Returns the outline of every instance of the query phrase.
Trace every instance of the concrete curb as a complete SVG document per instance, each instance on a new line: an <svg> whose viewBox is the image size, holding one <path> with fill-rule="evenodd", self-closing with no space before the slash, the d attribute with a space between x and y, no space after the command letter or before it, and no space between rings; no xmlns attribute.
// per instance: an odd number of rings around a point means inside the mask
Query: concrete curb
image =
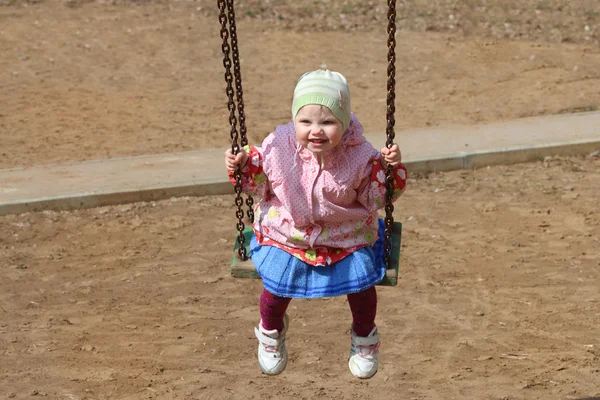
<svg viewBox="0 0 600 400"><path fill-rule="evenodd" d="M0 215L50 210L69 210L143 201L154 201L175 197L232 194L233 190L223 166L224 149L207 149L180 153L156 154L56 165L41 165L32 167L0 170ZM411 173L441 172L464 169L473 169L491 165L531 162L550 156L588 155L600 149L600 112L538 117L473 126L443 127L397 132L397 140L404 153L404 162ZM367 139L377 148L384 147L385 137L380 134L366 134Z"/></svg>
<svg viewBox="0 0 600 400"><path fill-rule="evenodd" d="M159 187L136 189L108 192L88 193L78 193L65 196L43 197L12 202L0 202L0 215L19 214L30 212L36 212L48 210L57 211L63 211L88 208L147 201L155 201L167 199L174 197L232 194L232 185L229 181L223 182L216 182L193 184L167 185Z"/></svg>
<svg viewBox="0 0 600 400"><path fill-rule="evenodd" d="M534 146L522 146L486 151L462 152L428 158L408 160L405 163L409 172L423 173L430 172L445 172L463 169L475 169L487 166L498 165L507 165L537 161L549 156L578 156L591 154L593 152L600 149L600 138L597 140L587 140L577 141L570 143L559 143Z"/></svg>
<svg viewBox="0 0 600 400"><path fill-rule="evenodd" d="M43 197L11 202L0 202L0 215L16 214L49 210L69 210L145 201L155 201L184 196L199 196L233 194L232 185L226 177L216 177L210 181L205 181L198 183L189 183L181 182L150 187L134 188L109 192L98 192L78 193L65 196ZM596 140L586 140L569 143L559 143L536 146L525 146L487 151L461 152L433 157L410 159L405 161L408 170L415 173L442 172L465 169L473 169L491 165L506 165L536 161L548 156L563 156L586 155L600 149L600 138Z"/></svg>

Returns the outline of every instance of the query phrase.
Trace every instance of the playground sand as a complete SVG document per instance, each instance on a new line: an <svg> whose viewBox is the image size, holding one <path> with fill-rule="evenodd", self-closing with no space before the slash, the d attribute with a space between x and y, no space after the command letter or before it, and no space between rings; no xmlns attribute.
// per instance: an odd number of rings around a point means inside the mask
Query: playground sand
<svg viewBox="0 0 600 400"><path fill-rule="evenodd" d="M230 144L218 18L214 1L168 1L138 2L62 0L33 2L9 0L19 5L0 7L0 143L0 168L226 147ZM441 9L430 9L429 1L418 1L423 10L414 5L399 13L399 27L418 29L397 32L397 69L396 126L399 135L403 129L443 125L481 123L550 114L597 110L600 103L600 52L597 41L600 30L600 13L593 14L592 1L578 0L561 11L550 8L557 0L525 5L515 0L502 0L492 11L476 8L461 15L449 8L446 13L462 21L461 33L471 19L498 23L498 12L508 13L505 17L516 31L523 30L538 42L505 39L492 31L484 36L476 29L471 36L437 28L441 32L423 31L440 25ZM352 105L368 133L385 132L387 63L386 22L374 18L382 13L369 10L370 19L361 18L358 12L342 14L360 21L357 29L318 31L333 28L329 17L291 18L301 12L290 3L273 2L284 19L271 15L249 18L257 2L242 2L238 27L249 141L260 142L276 125L289 120L292 91L297 79L304 71L325 67L343 72L351 83ZM555 25L561 25L565 36L572 38L567 44L555 38ZM420 30L407 19L411 14L416 22L431 18ZM514 23L524 18L521 26Z"/></svg>
<svg viewBox="0 0 600 400"><path fill-rule="evenodd" d="M366 383L353 379L348 370L350 314L345 298L293 301L290 306L289 367L280 377L262 377L256 362L256 342L252 330L258 320L260 281L230 278L228 270L235 233L233 196L184 198L68 212L46 212L0 217L1 280L0 285L0 395L23 399L36 392L54 399L185 399L315 398L500 399L572 399L600 395L597 327L600 322L598 283L600 276L600 207L597 190L600 173L599 158L568 158L515 166L437 174L411 181L408 192L397 203L395 217L405 225L399 286L379 288L380 302L377 321L382 337L380 372Z"/></svg>
<svg viewBox="0 0 600 400"><path fill-rule="evenodd" d="M551 158L534 163L415 177L396 206L395 217L405 225L401 262L402 280L396 288L379 288L380 304L377 321L382 335L381 371L369 382L352 379L346 364L351 316L344 298L291 302L289 340L290 364L282 376L268 378L259 374L253 328L257 322L260 281L232 279L228 272L235 231L233 196L176 199L67 212L46 212L0 217L0 397L20 399L36 396L52 399L352 399L356 398L449 399L581 399L600 396L600 364L597 328L600 323L600 245L600 204L598 198L600 158ZM226 146L224 99L217 26L214 19L193 2L145 3L139 6L44 1L0 8L0 88L1 168ZM535 38L539 42L405 31L399 34L398 128L482 122L597 108L599 51L582 40L567 44ZM326 32L318 35L292 29L270 30L249 20L239 24L251 141L261 140L275 124L287 119L289 94L297 74L324 64L343 71L353 83L353 105L369 132L384 131L385 33L374 31ZM302 51L292 52L290 43L302 43Z"/></svg>

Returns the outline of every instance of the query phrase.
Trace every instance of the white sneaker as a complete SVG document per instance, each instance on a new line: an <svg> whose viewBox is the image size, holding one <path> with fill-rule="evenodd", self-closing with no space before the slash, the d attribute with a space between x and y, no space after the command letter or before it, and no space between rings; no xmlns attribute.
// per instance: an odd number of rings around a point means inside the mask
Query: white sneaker
<svg viewBox="0 0 600 400"><path fill-rule="evenodd" d="M268 331L263 328L261 320L257 328L255 328L255 335L259 341L258 350L258 360L260 368L264 374L271 375L275 375L279 374L285 370L288 360L288 354L285 341L285 337L288 327L288 317L285 313L284 318L282 331L272 330Z"/></svg>
<svg viewBox="0 0 600 400"><path fill-rule="evenodd" d="M349 360L349 367L353 375L359 378L364 379L370 378L378 371L378 362L380 339L376 328L375 326L367 337L359 337L352 329L352 341Z"/></svg>

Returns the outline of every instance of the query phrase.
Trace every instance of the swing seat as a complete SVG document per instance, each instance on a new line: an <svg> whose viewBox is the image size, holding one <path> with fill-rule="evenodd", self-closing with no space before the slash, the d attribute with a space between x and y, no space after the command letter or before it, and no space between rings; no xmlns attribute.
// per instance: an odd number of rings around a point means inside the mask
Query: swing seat
<svg viewBox="0 0 600 400"><path fill-rule="evenodd" d="M396 286L398 281L399 271L399 265L401 246L402 223L398 222L393 222L392 227L390 261L389 266L383 279L378 285L387 286ZM239 278L261 279L250 258L245 261L241 260L238 251L240 244L236 239L231 264L231 276ZM246 254L250 255L250 243L254 235L254 230L250 227L246 227L243 232L245 239L244 245L246 249Z"/></svg>

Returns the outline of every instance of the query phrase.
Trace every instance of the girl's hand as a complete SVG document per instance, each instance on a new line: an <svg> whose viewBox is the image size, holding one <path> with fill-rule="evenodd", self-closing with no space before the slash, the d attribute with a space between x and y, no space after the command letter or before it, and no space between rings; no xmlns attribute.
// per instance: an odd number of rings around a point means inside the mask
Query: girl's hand
<svg viewBox="0 0 600 400"><path fill-rule="evenodd" d="M391 148L385 147L381 149L382 160L381 158L382 165L385 169L389 164L393 167L401 163L402 158L401 156L401 152L397 144L393 144Z"/></svg>
<svg viewBox="0 0 600 400"><path fill-rule="evenodd" d="M235 171L240 163L243 169L248 161L248 155L245 150L241 149L239 150L238 154L234 156L231 149L227 149L225 153L225 162L226 166L229 171Z"/></svg>

